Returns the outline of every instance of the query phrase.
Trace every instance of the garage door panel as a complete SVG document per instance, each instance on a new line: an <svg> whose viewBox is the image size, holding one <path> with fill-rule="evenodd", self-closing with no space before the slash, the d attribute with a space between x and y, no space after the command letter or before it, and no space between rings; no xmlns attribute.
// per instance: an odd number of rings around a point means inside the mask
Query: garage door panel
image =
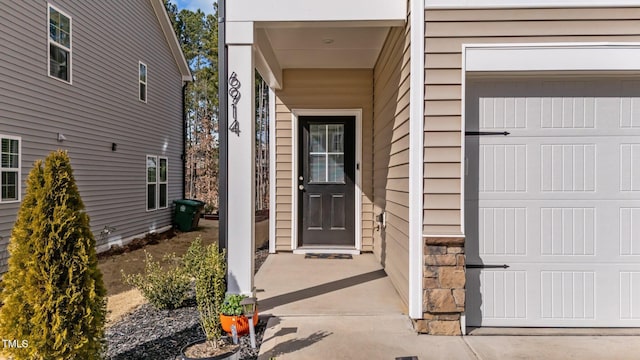
<svg viewBox="0 0 640 360"><path fill-rule="evenodd" d="M625 256L636 255L640 255L640 207L622 207L620 210L619 220L620 226L620 255Z"/></svg>
<svg viewBox="0 0 640 360"><path fill-rule="evenodd" d="M473 324L479 324L483 321L510 320L516 319L523 320L527 319L527 271L522 271L502 270L498 271L474 269L469 269L467 272L468 277L467 288L468 299L467 309L477 309L469 313L468 323ZM482 285L482 295L480 295L480 288Z"/></svg>
<svg viewBox="0 0 640 360"><path fill-rule="evenodd" d="M640 271L621 271L620 274L620 318L624 320L640 320Z"/></svg>
<svg viewBox="0 0 640 360"><path fill-rule="evenodd" d="M580 262L582 257L591 257L593 262L610 263L614 264L627 261L631 255L637 261L640 255L640 208L637 201L631 200L608 201L596 200L570 200L556 201L554 206L549 206L549 200L507 199L503 200L482 200L483 207L478 207L478 202L466 201L467 215L466 230L468 238L478 240L466 242L468 263L475 264L482 259L510 263L518 256L517 261L536 262L555 262L559 261L572 262Z"/></svg>
<svg viewBox="0 0 640 360"><path fill-rule="evenodd" d="M541 319L595 319L595 298L596 294L595 273L591 271L550 271L545 270L540 272L541 285Z"/></svg>
<svg viewBox="0 0 640 360"><path fill-rule="evenodd" d="M467 136L465 147L466 166L465 191L465 222L467 263L476 267L467 270L467 319L470 326L548 326L569 327L592 326L640 326L640 82L620 79L595 79L582 81L527 79L471 82L467 87L466 125L468 131L509 131L509 136Z"/></svg>
<svg viewBox="0 0 640 360"><path fill-rule="evenodd" d="M494 192L526 192L527 188L527 149L526 145L518 144L484 144L479 146L478 157L484 166L480 169L478 189L479 193Z"/></svg>
<svg viewBox="0 0 640 360"><path fill-rule="evenodd" d="M595 174L596 174L596 144L545 144L540 146L540 154L541 158L539 167L542 180L542 186L541 191L548 192L595 192L596 188Z"/></svg>
<svg viewBox="0 0 640 360"><path fill-rule="evenodd" d="M576 199L626 199L630 194L640 200L640 144L629 143L630 138L617 136L601 137L568 137L546 138L537 137L525 138L514 138L510 137L482 137L482 144L467 143L465 158L469 165L466 169L466 174L478 173L478 178L468 177L465 184L466 192L465 199L492 199L508 193L507 198L511 198L513 193L518 197L534 197L545 196L544 193L566 194Z"/></svg>
<svg viewBox="0 0 640 360"><path fill-rule="evenodd" d="M620 191L625 192L640 192L640 144L623 143L619 145L620 167Z"/></svg>
<svg viewBox="0 0 640 360"><path fill-rule="evenodd" d="M595 255L596 219L596 209L592 207L565 207L559 208L543 207L540 212L541 214L540 224L541 234L541 255Z"/></svg>
<svg viewBox="0 0 640 360"><path fill-rule="evenodd" d="M559 327L604 326L608 327L625 326L638 326L637 322L640 318L640 271L619 271L584 263L571 265L545 265L534 267L515 266L505 270L468 269L467 291L469 298L467 306L467 323L471 326L552 326Z"/></svg>

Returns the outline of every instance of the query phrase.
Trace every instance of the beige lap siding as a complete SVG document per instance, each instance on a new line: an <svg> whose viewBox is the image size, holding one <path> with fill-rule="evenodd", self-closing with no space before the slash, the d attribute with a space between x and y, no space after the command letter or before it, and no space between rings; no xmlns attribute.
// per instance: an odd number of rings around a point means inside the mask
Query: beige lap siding
<svg viewBox="0 0 640 360"><path fill-rule="evenodd" d="M372 104L373 100L372 89L372 71L367 69L289 69L284 71L283 89L276 92L276 230L276 251L290 251L292 234L292 169L292 148L293 134L291 109L362 109L362 161L361 165L362 177L362 247L364 251L373 251L373 241L372 168L371 148L372 144Z"/></svg>
<svg viewBox="0 0 640 360"><path fill-rule="evenodd" d="M461 76L462 54L462 44L493 43L595 42L640 42L640 8L636 8L508 9L460 10L425 10L425 135L424 222L423 230L426 235L460 234L460 175L462 112Z"/></svg>
<svg viewBox="0 0 640 360"><path fill-rule="evenodd" d="M374 232L374 250L404 302L408 304L409 288L408 269L409 249L408 245L409 223L409 192L409 108L410 62L409 27L395 28L390 31L374 69L374 98L373 163L374 213L386 212L386 227Z"/></svg>

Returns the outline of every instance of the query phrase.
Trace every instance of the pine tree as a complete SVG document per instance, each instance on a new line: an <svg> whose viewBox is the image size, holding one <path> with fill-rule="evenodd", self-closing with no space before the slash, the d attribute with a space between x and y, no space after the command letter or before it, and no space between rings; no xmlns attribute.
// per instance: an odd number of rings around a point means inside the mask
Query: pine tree
<svg viewBox="0 0 640 360"><path fill-rule="evenodd" d="M66 152L60 150L50 154L44 162L36 161L27 181L27 191L13 229L9 246L10 255L8 272L3 276L1 298L3 305L0 309L0 333L3 339L16 340L18 345L28 345L20 348L3 347L15 359L99 359L103 350L104 323L106 312L105 290L97 262L94 239L89 227L89 217L86 213L73 176L69 158Z"/></svg>

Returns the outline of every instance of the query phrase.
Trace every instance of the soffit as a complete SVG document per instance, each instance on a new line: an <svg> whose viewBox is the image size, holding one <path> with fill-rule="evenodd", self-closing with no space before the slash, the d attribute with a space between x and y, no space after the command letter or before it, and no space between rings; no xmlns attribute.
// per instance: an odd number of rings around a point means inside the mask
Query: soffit
<svg viewBox="0 0 640 360"><path fill-rule="evenodd" d="M289 24L285 25L279 24L268 26L263 26L269 44L264 44L260 46L270 46L279 64L282 69L293 68L373 68L389 31L389 26L360 26L328 24L316 24L303 25Z"/></svg>

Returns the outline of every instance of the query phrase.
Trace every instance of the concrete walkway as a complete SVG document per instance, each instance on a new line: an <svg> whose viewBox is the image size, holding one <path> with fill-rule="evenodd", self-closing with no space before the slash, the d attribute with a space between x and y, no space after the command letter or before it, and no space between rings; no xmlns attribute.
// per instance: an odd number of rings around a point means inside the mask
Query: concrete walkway
<svg viewBox="0 0 640 360"><path fill-rule="evenodd" d="M284 254L271 254L257 274L255 280L261 315L271 315L260 351L259 360L279 359L515 359L640 359L640 336L487 336L441 337L415 334L402 302L385 273L372 255L361 255L349 260L325 259L305 259L303 255Z"/></svg>

